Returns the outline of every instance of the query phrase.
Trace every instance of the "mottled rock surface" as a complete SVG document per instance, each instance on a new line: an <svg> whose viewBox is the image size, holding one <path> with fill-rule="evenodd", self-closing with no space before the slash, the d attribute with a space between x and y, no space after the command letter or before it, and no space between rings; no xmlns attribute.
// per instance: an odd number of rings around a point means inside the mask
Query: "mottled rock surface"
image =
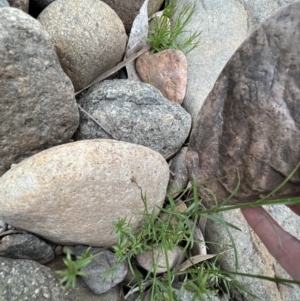
<svg viewBox="0 0 300 301"><path fill-rule="evenodd" d="M27 13L28 13L29 5L29 0L8 0L9 3L11 7L14 7L22 10Z"/></svg>
<svg viewBox="0 0 300 301"><path fill-rule="evenodd" d="M141 192L147 196L147 203L149 211L156 206L162 206L165 197L169 176L169 170L168 165L162 156L156 152L142 146L111 140L99 139L75 142L55 147L39 153L23 161L15 166L0 178L0 218L17 228L24 229L62 245L75 244L82 244L94 246L108 247L117 242L117 237L110 234L114 228L112 222L125 217L131 218L132 229L137 229L142 216L134 213L143 212L144 206L141 197Z"/></svg>
<svg viewBox="0 0 300 301"><path fill-rule="evenodd" d="M177 103L182 104L185 94L186 90L187 76L187 61L184 53L178 50L168 49L154 54L147 52L143 54L137 59L136 64L136 70L142 81L151 84L161 91L164 96L171 101Z"/></svg>
<svg viewBox="0 0 300 301"><path fill-rule="evenodd" d="M98 0L56 0L44 9L38 18L41 23L50 34L61 64L62 68L72 81L76 91L85 87L97 77L114 66L121 61L124 54L127 38L123 23L114 11L106 4Z"/></svg>
<svg viewBox="0 0 300 301"><path fill-rule="evenodd" d="M238 183L238 173L241 180L240 188L230 203L257 200L261 195L265 195L278 186L291 172L300 161L300 110L298 105L300 96L300 70L298 66L300 62L299 50L300 46L300 3L298 2L279 11L270 18L242 44L230 60L220 75L213 89L207 98L198 116L193 128L187 154L187 164L190 176L194 174L199 182L219 178L208 185L216 195L219 200L225 199L236 187ZM286 185L276 195L300 194L300 172L298 171ZM208 201L214 203L200 186L200 194Z"/></svg>
<svg viewBox="0 0 300 301"><path fill-rule="evenodd" d="M171 160L170 169L170 179L169 181L167 193L173 195L173 197L177 195L179 193L184 189L186 188L189 179L188 172L186 165L185 159L187 151L187 147L183 147Z"/></svg>
<svg viewBox="0 0 300 301"><path fill-rule="evenodd" d="M138 14L141 7L145 1L146 0L129 0L123 1L122 1L121 5L119 1L111 0L101 0L110 6L118 15L121 19L124 24L127 33L129 34L132 26L132 24L135 18ZM159 10L164 0L149 0L148 5L148 14L149 16L155 12Z"/></svg>
<svg viewBox="0 0 300 301"><path fill-rule="evenodd" d="M34 261L30 260L12 259L0 257L0 288L3 289L1 297L5 300L14 301L14 300L31 301L43 301L47 300L52 301L82 301L77 299L74 291L64 289L64 287L59 284L59 280L54 273L48 268Z"/></svg>
<svg viewBox="0 0 300 301"><path fill-rule="evenodd" d="M181 147L185 141L189 133L191 125L191 119L189 114L178 104L168 101L156 88L149 84L126 80L108 80L94 86L77 102L107 130L105 131L83 112L80 112L80 124L75 139L80 140L99 138L114 138L119 140L146 146L162 154L165 158L177 152Z"/></svg>
<svg viewBox="0 0 300 301"><path fill-rule="evenodd" d="M86 274L82 277L84 281L94 294L101 294L106 292L117 285L122 282L126 275L128 269L127 262L119 263L118 259L114 253L108 250L104 249L96 248L92 248L90 253L96 255L94 257L89 265L80 270ZM76 256L79 256L86 251L87 247L78 245L74 249ZM110 270L113 268L113 271Z"/></svg>
<svg viewBox="0 0 300 301"><path fill-rule="evenodd" d="M12 163L18 162L46 148L68 142L78 126L79 116L74 95L74 91L71 81L62 70L48 34L43 28L40 23L19 9L7 7L0 10L0 93L1 97L0 108L0 176L9 169Z"/></svg>
<svg viewBox="0 0 300 301"><path fill-rule="evenodd" d="M238 227L242 231L230 230L235 241L239 263L238 272L267 276L268 277L276 277L290 279L290 277L269 253L263 244L254 232L248 225L243 216L240 210L233 210L219 214L228 222L233 224ZM243 284L254 294L265 301L275 301L300 300L300 287L295 285L289 286L278 284L253 278L238 277L238 279ZM300 239L300 218L284 205L277 205L264 207L282 227L297 238ZM214 241L220 244L209 244L209 248L210 252L215 253L226 248L231 242L225 227L219 223L208 220L206 227L205 236L206 241ZM235 271L235 259L233 249L223 253L219 261L222 269ZM245 300L253 301L252 298L244 296Z"/></svg>
<svg viewBox="0 0 300 301"><path fill-rule="evenodd" d="M8 235L3 237L0 241L0 256L5 257L17 259L28 259L36 261L42 264L47 263L54 259L54 252L51 246L42 240L35 236L31 234L14 234Z"/></svg>

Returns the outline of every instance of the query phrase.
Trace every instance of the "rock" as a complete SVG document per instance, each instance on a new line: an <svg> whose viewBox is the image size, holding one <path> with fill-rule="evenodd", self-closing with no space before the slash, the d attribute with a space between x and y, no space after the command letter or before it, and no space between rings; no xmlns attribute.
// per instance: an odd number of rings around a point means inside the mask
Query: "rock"
<svg viewBox="0 0 300 301"><path fill-rule="evenodd" d="M38 262L44 264L49 262L54 259L54 251L50 245L31 234L14 234L8 235L3 237L0 241L0 256L5 257L17 259L30 259Z"/></svg>
<svg viewBox="0 0 300 301"><path fill-rule="evenodd" d="M169 194L173 196L174 197L178 195L184 189L185 189L188 183L189 178L188 177L188 171L186 165L185 158L187 150L187 147L183 147L171 160L170 171L171 174L168 186L167 194Z"/></svg>
<svg viewBox="0 0 300 301"><path fill-rule="evenodd" d="M178 50L168 49L163 51L153 54L146 52L139 57L136 62L136 70L142 81L151 84L161 91L164 96L171 101L177 103L182 104L185 94L186 90L187 76L187 61L184 53Z"/></svg>
<svg viewBox="0 0 300 301"><path fill-rule="evenodd" d="M124 24L127 33L130 33L133 21L138 14L141 7L145 1L146 0L131 0L123 1L121 5L119 4L121 3L114 1L116 0L101 0L110 6L118 15L121 19ZM151 15L159 10L164 0L149 0L148 7L148 15L151 16Z"/></svg>
<svg viewBox="0 0 300 301"><path fill-rule="evenodd" d="M114 66L121 61L124 54L127 38L124 27L122 22L115 12L107 5L101 1L97 0L88 0L84 1L78 0L56 0L44 9L38 18L41 23L50 34L61 64L62 68L72 81L76 91L85 87L97 77Z"/></svg>
<svg viewBox="0 0 300 301"><path fill-rule="evenodd" d="M134 81L124 80L108 80L93 86L78 102L82 107L85 110L95 118L107 130L105 131L90 118L85 113L81 112L80 119L80 125L74 139L81 140L99 138L114 138L119 140L142 145L150 148L160 153L166 158L179 150L185 141L189 133L191 124L191 119L188 113L179 105L171 102L164 98L156 88L151 85Z"/></svg>
<svg viewBox="0 0 300 301"><path fill-rule="evenodd" d="M0 107L0 176L9 169L12 163L18 162L46 148L68 142L72 136L78 125L79 117L72 84L61 68L49 36L40 23L19 9L7 7L0 10L0 91L1 98Z"/></svg>
<svg viewBox="0 0 300 301"><path fill-rule="evenodd" d="M96 256L89 265L80 270L86 274L82 277L84 281L94 294L101 294L106 292L117 285L122 282L125 277L127 273L128 268L126 262L120 263L119 264L118 259L115 254L108 250L97 248L92 248L90 253L96 255ZM76 256L79 256L87 250L87 247L79 245L75 247L75 252Z"/></svg>
<svg viewBox="0 0 300 301"><path fill-rule="evenodd" d="M169 175L168 165L161 155L145 147L118 141L101 139L75 142L55 147L39 153L25 160L3 175L0 179L0 218L20 229L25 229L49 240L61 245L82 244L94 246L109 247L117 241L117 237L110 234L113 229L112 222L125 217L131 218L131 226L136 230L142 217L136 213L143 212L144 208L140 193L146 194L148 207L150 211L157 206L161 207L164 201Z"/></svg>
<svg viewBox="0 0 300 301"><path fill-rule="evenodd" d="M78 299L77 300L75 292L69 290L65 290L65 288L59 284L59 280L54 273L48 268L34 261L30 260L11 259L9 258L0 257L0 286L2 294L1 297L5 300L40 301L48 300L51 301L58 301L62 300L67 301L82 301Z"/></svg>
<svg viewBox="0 0 300 301"><path fill-rule="evenodd" d="M196 10L192 17L190 22L181 36L187 38L194 32L201 31L200 43L197 47L186 55L188 66L188 77L186 95L182 105L189 113L192 117L193 123L206 97L213 87L218 76L227 62L238 47L248 35L247 28L247 13L241 1L206 0L202 1L186 0L188 1L178 1L178 7L177 11L179 11L185 3L189 4L196 3Z"/></svg>
<svg viewBox="0 0 300 301"><path fill-rule="evenodd" d="M250 228L239 210L231 210L227 212L220 213L223 218L228 222L238 227L241 231L230 230L236 245L239 262L238 272L267 276L268 277L276 277L290 279L288 275L270 254L251 228ZM237 280L247 287L248 290L264 301L275 301L300 300L300 287L295 285L289 286L277 284L267 281L262 281L259 279L244 277L237 277ZM284 229L299 239L300 237L300 221L297 215L290 211L286 206L280 205L265 207L268 211ZM228 248L227 246L232 244L223 225L209 219L207 223L205 237L206 241L213 241L220 244L209 244L210 253L214 253ZM224 252L220 258L219 263L223 270L228 270L235 271L235 267L234 250ZM247 297L246 300L252 301L252 298Z"/></svg>
<svg viewBox="0 0 300 301"><path fill-rule="evenodd" d="M163 273L167 271L167 267L166 258L164 251L163 252L162 248L158 248L151 249L144 252L136 256L137 263L143 268L148 271L152 271L158 273ZM184 255L182 252L181 248L177 247L167 251L167 256L170 270L174 268L183 261L184 257ZM155 268L156 265L156 270Z"/></svg>
<svg viewBox="0 0 300 301"><path fill-rule="evenodd" d="M232 57L220 75L213 89L202 108L193 127L187 155L187 165L190 176L195 175L199 183L212 179L219 179L204 186L211 189L220 201L227 198L238 185L238 174L241 181L238 191L229 203L254 201L267 194L280 185L300 161L300 142L299 117L300 113L298 102L300 84L298 80L300 73L298 66L300 60L296 54L300 46L299 18L300 1L279 11L266 21L259 30L253 33L241 46ZM277 192L276 196L299 194L300 190L300 172L297 172L285 186ZM206 193L202 185L198 190L208 205L216 203Z"/></svg>
<svg viewBox="0 0 300 301"><path fill-rule="evenodd" d="M14 7L22 10L27 13L28 13L29 7L29 0L8 0L9 3L11 7Z"/></svg>
<svg viewBox="0 0 300 301"><path fill-rule="evenodd" d="M281 1L271 0L243 0L243 4L247 12L248 17L247 24L248 28L248 32L250 33L259 28L261 23L265 21L266 19L283 6L294 3L295 2L299 0L285 0Z"/></svg>
<svg viewBox="0 0 300 301"><path fill-rule="evenodd" d="M6 1L8 0L0 0L0 8L5 7L9 7L10 6L8 2Z"/></svg>
<svg viewBox="0 0 300 301"><path fill-rule="evenodd" d="M5 230L6 232L7 225L4 221L0 219L0 234L4 232Z"/></svg>
<svg viewBox="0 0 300 301"><path fill-rule="evenodd" d="M59 245L57 245L54 250L56 256L59 256L63 254L63 250L62 252L63 248L63 247Z"/></svg>
<svg viewBox="0 0 300 301"><path fill-rule="evenodd" d="M119 295L120 290L121 289L117 286L111 289L107 292L100 295L97 295L92 292L83 281L82 277L77 277L76 279L76 283L75 288L68 289L75 293L76 297L76 300L81 301L121 301L121 299ZM62 256L58 256L60 257L55 258L55 260L48 264L46 265L53 271L65 269L65 266L63 262L64 257Z"/></svg>

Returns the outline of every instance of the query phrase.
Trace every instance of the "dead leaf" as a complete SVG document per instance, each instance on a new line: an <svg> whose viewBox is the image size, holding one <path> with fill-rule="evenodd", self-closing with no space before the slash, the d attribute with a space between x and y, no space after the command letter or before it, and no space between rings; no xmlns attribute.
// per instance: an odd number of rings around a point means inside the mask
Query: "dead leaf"
<svg viewBox="0 0 300 301"><path fill-rule="evenodd" d="M191 257L187 260L178 266L176 267L175 271L183 271L196 264L204 261L214 257L218 255L216 254L207 254L205 255L198 255Z"/></svg>

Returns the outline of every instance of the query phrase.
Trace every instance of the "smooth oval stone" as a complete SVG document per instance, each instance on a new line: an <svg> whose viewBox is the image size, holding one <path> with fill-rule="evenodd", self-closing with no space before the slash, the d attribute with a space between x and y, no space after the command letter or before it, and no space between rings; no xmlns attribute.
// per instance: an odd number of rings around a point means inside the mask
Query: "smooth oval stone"
<svg viewBox="0 0 300 301"><path fill-rule="evenodd" d="M162 156L156 152L145 147L123 142L101 139L75 142L55 147L39 153L23 161L15 166L0 178L0 218L14 226L37 234L55 243L64 245L75 244L108 247L117 242L117 237L110 234L114 228L111 222L127 217L135 230L138 226L142 216L136 213L143 213L144 207L141 197L142 193L146 197L149 213L156 206L162 206L164 201L169 177L169 170L168 165Z"/></svg>

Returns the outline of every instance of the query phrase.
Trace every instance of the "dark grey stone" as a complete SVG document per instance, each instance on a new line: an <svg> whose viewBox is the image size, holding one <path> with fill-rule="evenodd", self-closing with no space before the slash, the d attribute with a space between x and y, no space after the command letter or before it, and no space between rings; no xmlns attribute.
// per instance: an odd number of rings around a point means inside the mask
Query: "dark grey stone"
<svg viewBox="0 0 300 301"><path fill-rule="evenodd" d="M300 161L300 109L299 105L300 93L300 1L282 9L271 17L241 45L222 71L213 89L205 101L193 128L187 154L187 164L190 176L194 174L199 182L219 178L207 185L216 195L219 201L229 196L238 184L238 173L241 180L240 188L230 203L251 201L267 194L279 185L291 172ZM276 195L300 195L300 171L298 171L286 185ZM215 204L201 185L198 190L207 203Z"/></svg>
<svg viewBox="0 0 300 301"><path fill-rule="evenodd" d="M35 5L35 6L43 9L55 0L31 0L32 4Z"/></svg>
<svg viewBox="0 0 300 301"><path fill-rule="evenodd" d="M54 259L54 252L51 246L42 240L35 236L31 234L14 234L10 235L4 236L0 242L0 256L5 257L17 259L30 259L38 262L44 264L49 262Z"/></svg>
<svg viewBox="0 0 300 301"><path fill-rule="evenodd" d="M0 291L2 295L0 293L1 300L14 301L18 300L27 301L43 301L47 300L52 301L83 301L76 298L75 290L65 290L64 287L59 284L59 280L54 273L48 268L34 261L30 260L11 259L9 258L0 257Z"/></svg>
<svg viewBox="0 0 300 301"><path fill-rule="evenodd" d="M119 263L117 258L115 254L108 250L104 249L96 248L92 248L91 253L97 255L93 259L89 265L80 270L87 275L82 277L84 281L94 294L101 294L107 292L118 284L123 281L127 273L128 268L126 262ZM79 246L75 246L74 251L77 257L84 252L88 248L80 245Z"/></svg>
<svg viewBox="0 0 300 301"><path fill-rule="evenodd" d="M187 147L183 147L172 159L170 167L170 176L167 193L168 194L172 195L174 197L179 194L182 190L186 188L189 179L188 175L188 171L186 165L185 158L187 150Z"/></svg>
<svg viewBox="0 0 300 301"><path fill-rule="evenodd" d="M79 116L74 95L74 89L70 80L62 70L50 38L39 22L22 11L15 8L5 7L0 10L0 93L1 97L0 106L0 176L9 169L12 163L17 163L30 156L44 149L60 144L69 142L78 125Z"/></svg>
<svg viewBox="0 0 300 301"><path fill-rule="evenodd" d="M9 7L10 6L8 2L6 1L8 0L0 0L0 8L5 7Z"/></svg>
<svg viewBox="0 0 300 301"><path fill-rule="evenodd" d="M106 132L90 118L84 113L80 111L80 125L76 137L77 140L104 138L110 139L113 137L119 140L145 146L154 150L167 157L177 152L181 147L185 141L189 133L191 125L191 117L179 104L173 103L163 97L160 91L149 84L126 80L108 80L94 86L78 101L81 106L99 122L110 134Z"/></svg>

